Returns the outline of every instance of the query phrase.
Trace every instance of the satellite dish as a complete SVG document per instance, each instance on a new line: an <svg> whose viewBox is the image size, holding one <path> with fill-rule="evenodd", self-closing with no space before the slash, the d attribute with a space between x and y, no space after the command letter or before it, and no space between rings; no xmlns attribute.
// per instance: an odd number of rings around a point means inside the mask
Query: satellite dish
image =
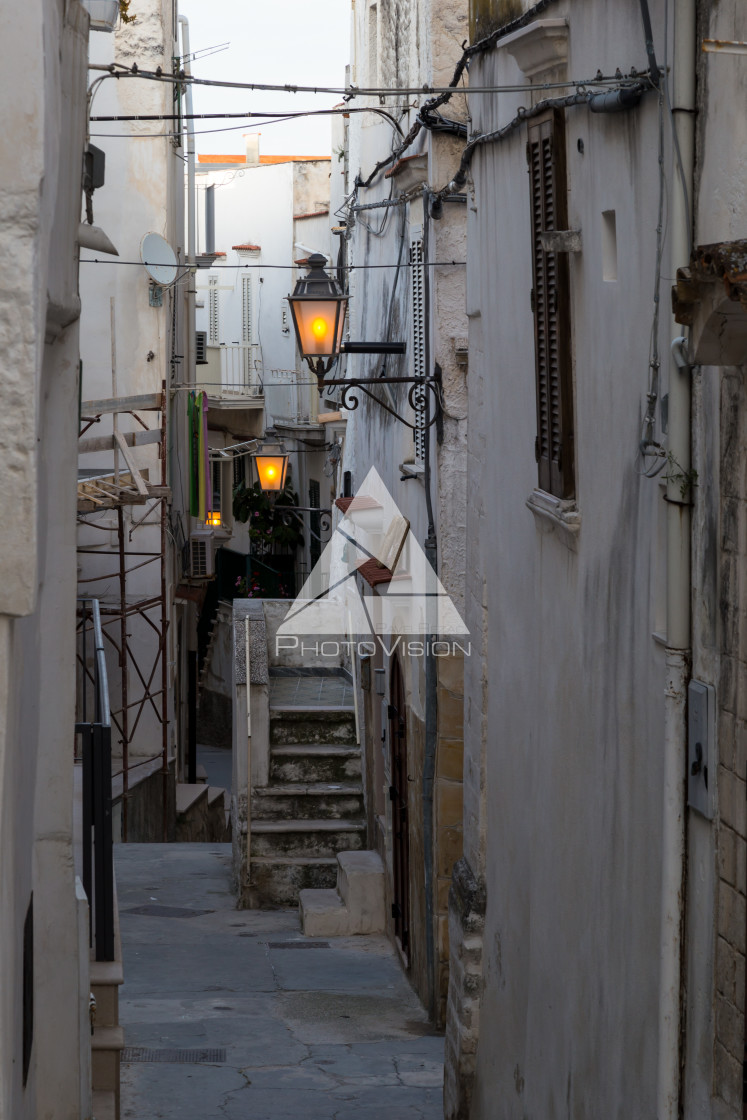
<svg viewBox="0 0 747 1120"><path fill-rule="evenodd" d="M177 258L172 248L164 238L155 232L149 232L142 239L140 249L141 260L148 274L155 283L162 287L170 286L174 282L177 272Z"/></svg>

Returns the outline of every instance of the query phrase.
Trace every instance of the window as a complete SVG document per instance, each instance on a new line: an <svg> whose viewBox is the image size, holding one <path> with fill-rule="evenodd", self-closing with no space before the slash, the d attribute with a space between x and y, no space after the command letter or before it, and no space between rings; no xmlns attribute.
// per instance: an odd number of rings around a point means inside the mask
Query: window
<svg viewBox="0 0 747 1120"><path fill-rule="evenodd" d="M215 513L220 513L222 509L221 489L222 477L222 463L215 460L212 464L212 511Z"/></svg>
<svg viewBox="0 0 747 1120"><path fill-rule="evenodd" d="M208 309L209 319L208 340L209 344L215 346L219 345L219 302L218 277L210 276L208 279L208 299L209 305Z"/></svg>
<svg viewBox="0 0 747 1120"><path fill-rule="evenodd" d="M530 180L533 281L531 300L534 318L537 415L537 436L535 446L540 489L563 500L575 497L572 375L570 337L569 268L567 254L545 250L542 243L542 234L548 231L568 229L564 118L560 112L552 111L535 119L528 126L527 158Z"/></svg>

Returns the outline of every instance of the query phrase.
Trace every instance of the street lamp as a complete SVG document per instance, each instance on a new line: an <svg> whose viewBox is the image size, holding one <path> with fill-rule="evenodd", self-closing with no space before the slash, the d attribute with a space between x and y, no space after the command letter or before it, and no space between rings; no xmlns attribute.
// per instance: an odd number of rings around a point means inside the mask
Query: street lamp
<svg viewBox="0 0 747 1120"><path fill-rule="evenodd" d="M351 409L358 408L359 398L355 392L359 389L398 420L414 431L429 427L436 421L441 410L440 386L434 377L390 377L325 379L339 354L405 354L405 342L343 342L342 337L349 296L344 294L339 283L325 272L325 256L315 253L308 258L309 271L307 276L298 280L292 294L288 298L299 350L317 379L320 397L327 388L341 387L340 408ZM416 415L412 423L387 404L370 386L409 385L407 400Z"/></svg>
<svg viewBox="0 0 747 1120"><path fill-rule="evenodd" d="M265 493L276 495L284 490L289 456L282 444L264 444L260 452L250 456L254 461L261 490Z"/></svg>
<svg viewBox="0 0 747 1120"><path fill-rule="evenodd" d="M349 297L343 293L337 281L325 272L325 256L315 253L308 258L309 270L307 276L298 280L292 295L288 296L299 351L318 377L328 372L335 357L340 353L347 306ZM325 358L329 359L326 363L321 360Z"/></svg>

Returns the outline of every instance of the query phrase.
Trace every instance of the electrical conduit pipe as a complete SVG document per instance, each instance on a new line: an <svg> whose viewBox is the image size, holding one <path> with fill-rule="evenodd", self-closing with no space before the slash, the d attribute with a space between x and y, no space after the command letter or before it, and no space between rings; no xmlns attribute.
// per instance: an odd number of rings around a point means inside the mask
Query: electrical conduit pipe
<svg viewBox="0 0 747 1120"><path fill-rule="evenodd" d="M689 478L691 446L691 396L690 367L682 363L681 339L674 340L669 373L669 421L668 444L674 466L667 481L667 631L663 785L664 789L663 818L657 1115L658 1120L678 1120L680 1090L681 982L684 912L686 700L690 661L690 510L691 496L689 486L682 484ZM680 0L674 5L672 99L674 126L682 164L679 174L673 174L670 247L671 275L690 259L695 126L696 34L696 0Z"/></svg>

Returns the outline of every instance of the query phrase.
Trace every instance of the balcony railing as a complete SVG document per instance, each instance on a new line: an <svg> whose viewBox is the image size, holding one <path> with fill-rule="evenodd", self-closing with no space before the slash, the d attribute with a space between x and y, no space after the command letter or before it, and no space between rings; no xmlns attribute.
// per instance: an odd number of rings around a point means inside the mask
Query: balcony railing
<svg viewBox="0 0 747 1120"><path fill-rule="evenodd" d="M110 961L114 959L114 886L112 820L111 731L107 675L98 599L80 599L78 609L77 644L77 698L76 745L80 743L80 760L82 764L82 880L89 902L89 939L97 961Z"/></svg>
<svg viewBox="0 0 747 1120"><path fill-rule="evenodd" d="M249 343L227 343L220 346L221 379L220 390L222 396L228 397L232 396L262 398L263 394L262 384L257 366L259 359L259 346Z"/></svg>

